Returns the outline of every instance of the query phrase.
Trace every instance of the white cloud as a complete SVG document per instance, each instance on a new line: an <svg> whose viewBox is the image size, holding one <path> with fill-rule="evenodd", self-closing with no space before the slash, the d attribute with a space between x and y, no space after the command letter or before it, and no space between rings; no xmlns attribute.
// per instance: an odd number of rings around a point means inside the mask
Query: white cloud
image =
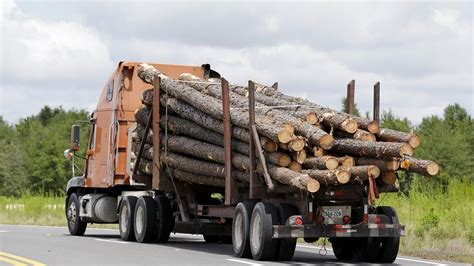
<svg viewBox="0 0 474 266"><path fill-rule="evenodd" d="M14 2L6 1L2 3L2 47L1 52L2 78L1 85L2 95L0 113L13 122L20 117L37 111L46 104L80 108L88 105L83 94L88 91L99 91L103 84L98 85L97 80L98 76L105 81L105 77L114 70L108 50L95 31L76 23L63 21L50 21L29 16L21 11ZM24 106L25 101L36 102L38 106L28 108ZM81 88L80 92L75 88ZM69 94L64 94L65 90ZM90 90L92 86L96 87Z"/></svg>

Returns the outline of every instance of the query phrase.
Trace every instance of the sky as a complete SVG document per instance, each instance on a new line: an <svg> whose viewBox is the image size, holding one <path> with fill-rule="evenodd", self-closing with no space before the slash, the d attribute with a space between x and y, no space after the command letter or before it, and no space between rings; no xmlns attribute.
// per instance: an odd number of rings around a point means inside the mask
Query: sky
<svg viewBox="0 0 474 266"><path fill-rule="evenodd" d="M473 72L473 5L471 1L436 1L426 2L406 1L282 2L277 3L225 2L93 1L23 1L1 0L0 85L0 116L11 123L37 113L45 105L93 111L105 82L120 61L134 61L194 65L208 63L232 84L246 84L249 79L270 85L278 80L280 91L290 95L304 97L321 105L341 110L341 98L345 96L347 83L352 79L356 79L356 101L361 113L372 112L373 85L379 80L381 84L381 106L383 110L391 110L400 117L407 117L415 124L420 123L423 117L442 114L448 104L459 103L473 116L474 97Z"/></svg>

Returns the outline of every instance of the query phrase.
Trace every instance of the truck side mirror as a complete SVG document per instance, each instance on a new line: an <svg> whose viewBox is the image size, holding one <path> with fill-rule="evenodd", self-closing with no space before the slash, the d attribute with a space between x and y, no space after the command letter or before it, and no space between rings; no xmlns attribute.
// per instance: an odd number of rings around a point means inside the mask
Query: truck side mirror
<svg viewBox="0 0 474 266"><path fill-rule="evenodd" d="M73 125L71 129L71 149L75 151L79 151L80 145L80 125Z"/></svg>

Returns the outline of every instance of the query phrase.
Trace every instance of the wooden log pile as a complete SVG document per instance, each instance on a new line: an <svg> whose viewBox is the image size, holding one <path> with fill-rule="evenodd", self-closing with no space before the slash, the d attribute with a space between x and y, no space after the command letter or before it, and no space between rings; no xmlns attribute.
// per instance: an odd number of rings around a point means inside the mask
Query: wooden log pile
<svg viewBox="0 0 474 266"><path fill-rule="evenodd" d="M336 186L352 183L368 184L371 177L375 180L380 192L393 192L397 186L397 171L403 170L429 176L436 175L438 171L437 164L430 161L413 158L413 150L420 145L420 139L413 133L407 133L381 128L377 122L330 109L303 99L286 95L274 88L266 87L256 83L255 125L260 138L258 143L262 148L268 172L276 185L284 191L300 191L312 193L316 192L323 186ZM132 152L141 159L138 168L140 174L151 175L153 153L152 138L153 134L160 134L161 143L160 162L161 167L166 167L175 179L187 183L218 187L224 187L225 172L224 131L221 81L216 79L203 80L190 74L182 74L178 80L172 79L150 65L144 64L139 66L138 75L145 83L153 84L155 78L160 78L161 99L153 99L153 88L144 91L142 99L143 106L136 111L137 126L132 138ZM249 129L249 109L248 88L243 86L230 85L231 125L232 177L239 185L246 186L249 181L249 170L251 162L249 156L249 143L251 136ZM161 109L160 132L145 131L153 105L159 103ZM142 152L139 155L139 146L147 134ZM261 162L257 162L257 173L263 173Z"/></svg>

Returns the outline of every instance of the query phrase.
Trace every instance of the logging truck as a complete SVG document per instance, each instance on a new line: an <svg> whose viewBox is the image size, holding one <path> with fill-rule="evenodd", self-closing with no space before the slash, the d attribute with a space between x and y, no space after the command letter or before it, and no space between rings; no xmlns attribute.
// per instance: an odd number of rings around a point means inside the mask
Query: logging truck
<svg viewBox="0 0 474 266"><path fill-rule="evenodd" d="M296 141L302 139L278 132L283 142L272 141L269 127L281 124L261 119L264 106L259 100L266 96L263 90L256 91L258 85L250 80L240 107L235 107L235 97L229 97L239 92L207 64L192 66L157 64L146 65L154 71L148 72L138 62L121 62L108 80L89 121L72 125L71 146L63 153L73 163L73 177L67 182L65 208L68 228L71 235L83 236L88 223L118 223L121 240L128 241L166 243L172 233L202 234L206 243L232 244L235 256L252 258L256 260L288 261L293 258L298 237L311 244L321 238L329 238L336 257L340 260L377 262L394 262L405 227L400 224L395 210L388 206L375 206L373 197L379 192L389 192L394 186L380 186L374 179L379 173L372 174L370 167L355 168L352 173L335 167L342 159L315 155L334 145L336 152L342 153L344 142L313 134L301 144ZM211 84L219 88L220 98L206 98L197 105L199 91L190 87ZM273 111L273 119L286 119L287 113L296 114L289 106ZM186 103L189 112L180 114L178 108L173 109L173 103ZM89 130L88 144L80 144L80 131ZM85 161L83 173L76 175L79 170L73 161L79 158ZM282 166L297 161L305 170ZM301 158L303 150L311 150L314 158ZM308 118L311 132L321 130L309 122ZM308 125L303 125L294 132L304 132ZM377 159L364 158L374 165ZM206 125L212 119L218 126ZM325 170L310 170L322 165ZM362 172L353 180L358 168ZM79 149L84 149L85 156L80 155ZM334 117L325 117L329 124ZM371 152L369 147L362 152ZM137 112L141 108L147 112Z"/></svg>

